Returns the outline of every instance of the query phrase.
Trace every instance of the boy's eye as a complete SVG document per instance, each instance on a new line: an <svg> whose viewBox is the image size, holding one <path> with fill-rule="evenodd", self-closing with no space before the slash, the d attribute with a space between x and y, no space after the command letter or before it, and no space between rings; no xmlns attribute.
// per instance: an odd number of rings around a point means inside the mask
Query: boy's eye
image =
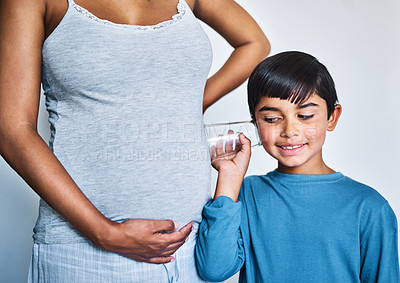
<svg viewBox="0 0 400 283"><path fill-rule="evenodd" d="M276 117L271 117L273 118L267 117L265 117L264 120L265 121L268 123L274 123L278 121L278 118Z"/></svg>
<svg viewBox="0 0 400 283"><path fill-rule="evenodd" d="M299 113L298 118L299 118L303 120L307 120L313 118L314 116L314 114L308 115L300 115Z"/></svg>

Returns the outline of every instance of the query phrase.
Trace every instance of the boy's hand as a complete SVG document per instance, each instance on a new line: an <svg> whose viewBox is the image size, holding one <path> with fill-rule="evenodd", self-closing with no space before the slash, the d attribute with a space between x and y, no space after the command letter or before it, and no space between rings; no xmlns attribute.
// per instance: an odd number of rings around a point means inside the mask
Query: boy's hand
<svg viewBox="0 0 400 283"><path fill-rule="evenodd" d="M225 143L225 149L224 151L222 143L218 144L212 151L216 151L216 156L212 158L211 163L214 168L219 171L217 186L214 198L215 199L220 196L224 195L229 197L236 201L239 193L241 184L249 164L251 153L251 144L249 139L242 133L239 136L239 140L235 147L241 149L238 151L233 151L233 141Z"/></svg>
<svg viewBox="0 0 400 283"><path fill-rule="evenodd" d="M225 150L223 147L223 142L219 142L216 146L211 149L212 156L211 161L212 166L221 173L224 173L221 171L229 171L231 174L236 172L240 173L244 176L248 166L251 154L251 148L250 141L243 133L239 133L239 140L236 140L235 150L233 150L233 141L227 141L225 145ZM229 130L228 134L233 134L233 131Z"/></svg>

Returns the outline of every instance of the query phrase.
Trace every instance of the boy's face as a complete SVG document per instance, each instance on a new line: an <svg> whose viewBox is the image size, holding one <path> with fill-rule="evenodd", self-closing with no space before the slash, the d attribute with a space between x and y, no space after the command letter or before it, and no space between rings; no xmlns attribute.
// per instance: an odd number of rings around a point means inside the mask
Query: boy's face
<svg viewBox="0 0 400 283"><path fill-rule="evenodd" d="M322 159L322 147L324 143L327 130L332 131L335 127L341 112L341 106L338 104L328 121L327 116L327 106L325 100L313 93L309 99L300 104L296 104L292 103L288 100L283 100L276 98L263 97L255 109L255 116L259 133L264 149L273 157L278 160L278 169L280 172L293 174L321 174L334 172L325 165Z"/></svg>

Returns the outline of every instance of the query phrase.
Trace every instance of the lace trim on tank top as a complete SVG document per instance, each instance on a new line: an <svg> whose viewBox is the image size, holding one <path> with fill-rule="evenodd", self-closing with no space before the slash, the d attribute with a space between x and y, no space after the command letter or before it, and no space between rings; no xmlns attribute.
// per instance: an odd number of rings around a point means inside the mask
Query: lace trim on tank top
<svg viewBox="0 0 400 283"><path fill-rule="evenodd" d="M186 12L186 8L183 2L185 0L179 0L177 7L177 14L173 15L171 20L167 20L154 25L138 25L120 24L112 22L107 20L101 19L94 15L90 12L77 4L72 0L71 3L73 8L80 13L85 16L99 23L111 26L121 27L123 28L139 30L154 30L158 29L163 28L178 21L182 19Z"/></svg>

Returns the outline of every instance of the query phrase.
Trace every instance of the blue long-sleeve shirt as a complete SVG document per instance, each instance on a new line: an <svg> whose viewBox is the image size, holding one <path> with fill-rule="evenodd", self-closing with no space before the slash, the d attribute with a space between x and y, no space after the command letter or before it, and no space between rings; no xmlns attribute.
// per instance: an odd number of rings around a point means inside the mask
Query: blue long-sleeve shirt
<svg viewBox="0 0 400 283"><path fill-rule="evenodd" d="M276 283L287 282L341 282L374 282L399 283L398 236L396 216L386 200L376 191L339 173L323 175L292 175L280 173L275 170L264 176L252 176L244 179L237 204L232 199L223 196L207 204L203 211L203 221L200 226L196 251L196 259L198 270L201 276L210 281L223 281L240 270L240 282L272 282Z"/></svg>

